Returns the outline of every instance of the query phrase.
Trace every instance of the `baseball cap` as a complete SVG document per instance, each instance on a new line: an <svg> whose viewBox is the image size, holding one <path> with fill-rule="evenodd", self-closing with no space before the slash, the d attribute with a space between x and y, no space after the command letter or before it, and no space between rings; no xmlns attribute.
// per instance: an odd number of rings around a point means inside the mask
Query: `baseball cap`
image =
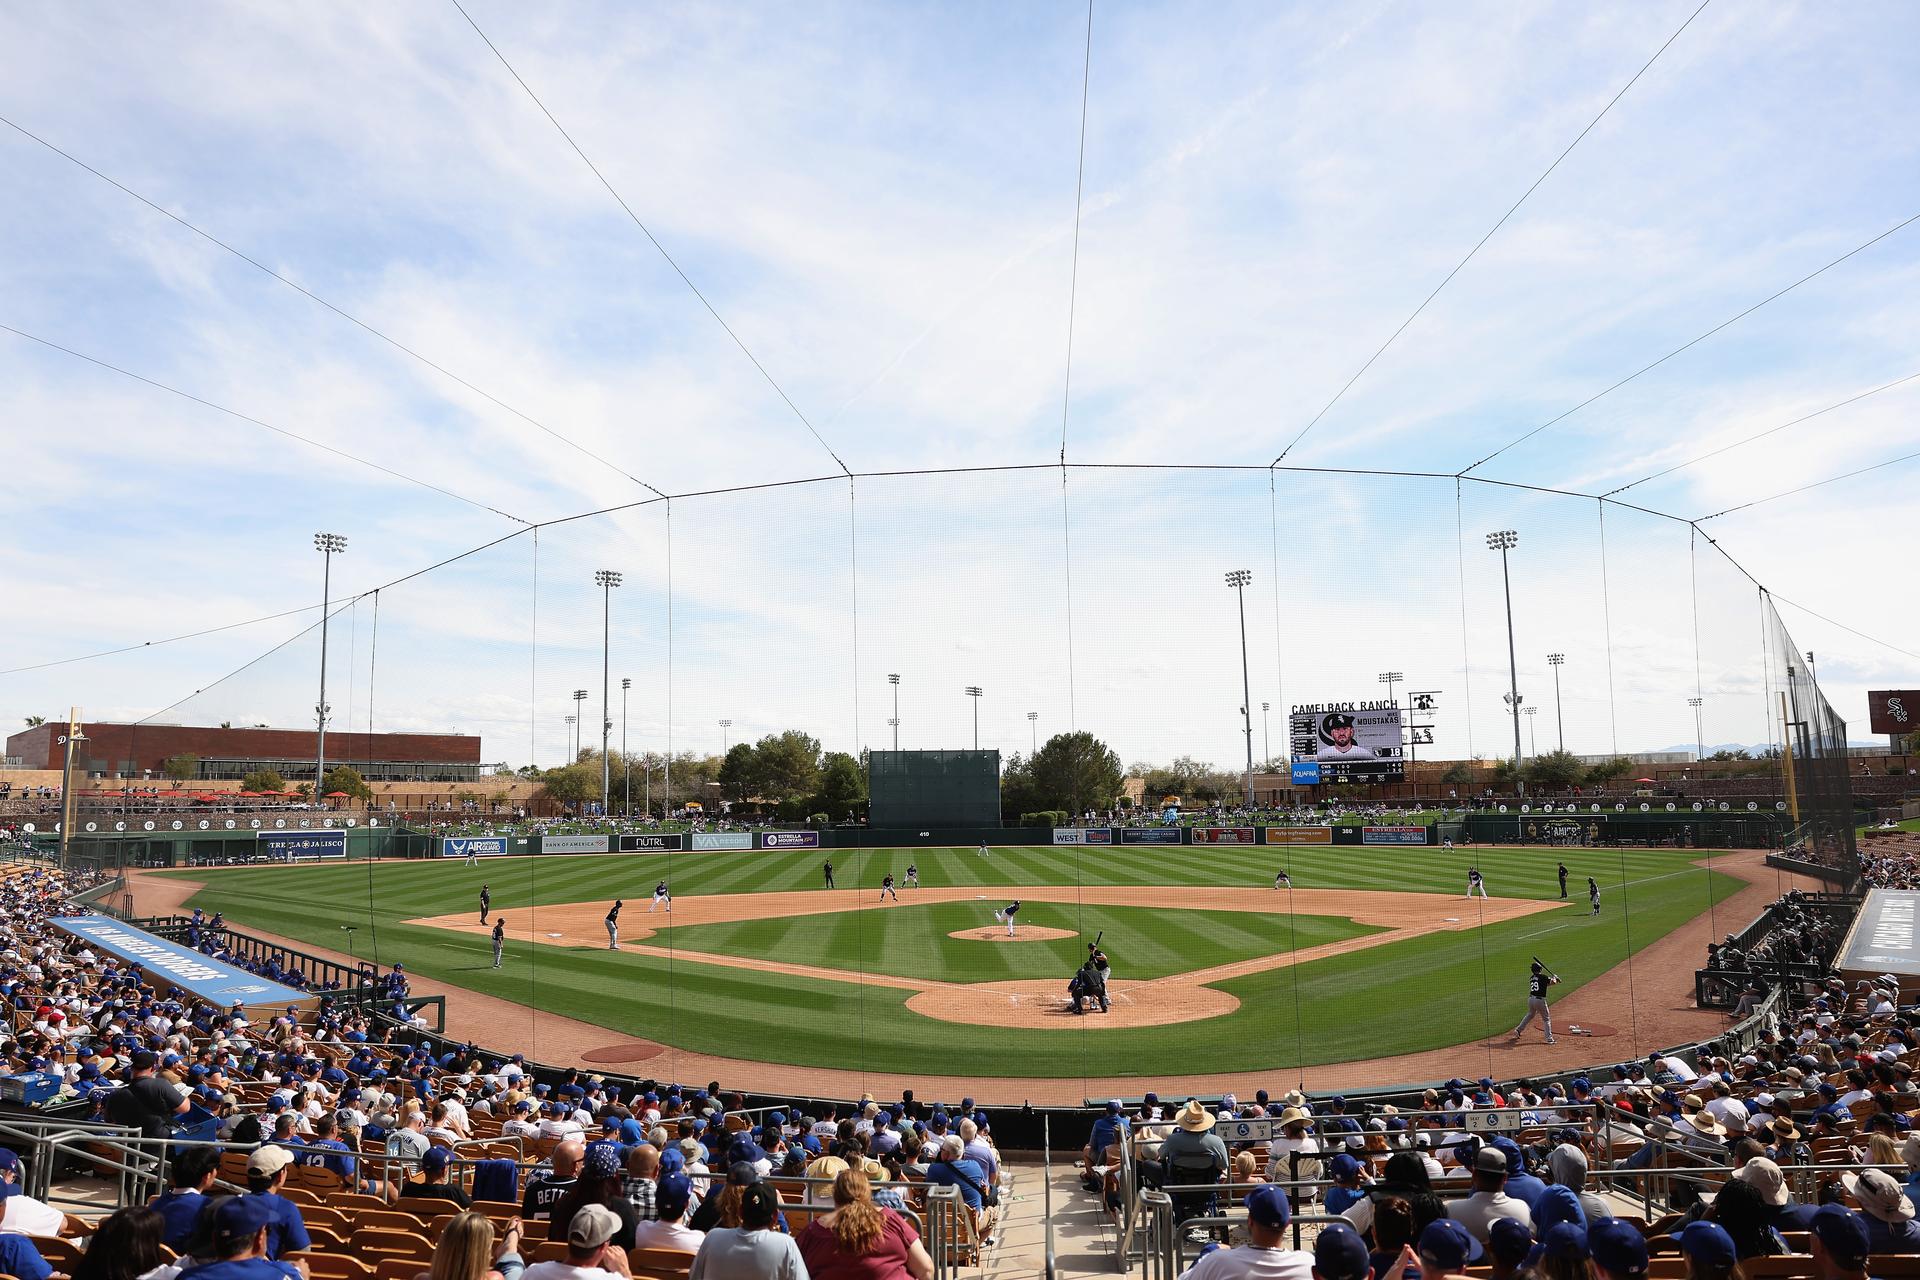
<svg viewBox="0 0 1920 1280"><path fill-rule="evenodd" d="M671 1220L684 1213L690 1201L692 1188L690 1179L680 1173L672 1173L661 1177L658 1182L655 1195L656 1210L662 1219Z"/></svg>
<svg viewBox="0 0 1920 1280"><path fill-rule="evenodd" d="M1592 1224L1588 1232L1588 1243L1591 1255L1597 1266L1612 1275L1630 1277L1644 1276L1648 1269L1648 1250L1646 1240L1633 1224L1616 1217L1602 1219Z"/></svg>
<svg viewBox="0 0 1920 1280"><path fill-rule="evenodd" d="M1367 1280L1371 1265L1369 1250L1358 1234L1349 1226L1337 1223L1324 1228L1314 1245L1314 1273L1324 1280Z"/></svg>
<svg viewBox="0 0 1920 1280"><path fill-rule="evenodd" d="M1360 1171L1359 1162L1352 1156L1343 1152L1333 1156L1328 1162L1329 1175L1336 1180L1344 1180L1358 1176Z"/></svg>
<svg viewBox="0 0 1920 1280"><path fill-rule="evenodd" d="M569 1246L581 1249L595 1248L607 1243L620 1229L620 1219L604 1205L586 1204L576 1211L568 1226L567 1239Z"/></svg>
<svg viewBox="0 0 1920 1280"><path fill-rule="evenodd" d="M441 1147L431 1147L424 1155L421 1162L424 1170L437 1172L446 1169L452 1162L453 1156L449 1149Z"/></svg>
<svg viewBox="0 0 1920 1280"><path fill-rule="evenodd" d="M1585 1228L1575 1222L1561 1222L1549 1227L1542 1235L1535 1250L1542 1256L1571 1261L1584 1260L1591 1256L1588 1234Z"/></svg>
<svg viewBox="0 0 1920 1280"><path fill-rule="evenodd" d="M237 1241L251 1238L272 1221L273 1213L271 1205L263 1198L249 1195L233 1196L220 1205L214 1215L214 1233L217 1239L224 1241Z"/></svg>
<svg viewBox="0 0 1920 1280"><path fill-rule="evenodd" d="M1673 1233L1670 1237L1684 1253L1703 1262L1731 1267L1738 1261L1735 1246L1729 1233L1716 1222L1702 1220L1687 1224L1681 1231Z"/></svg>
<svg viewBox="0 0 1920 1280"><path fill-rule="evenodd" d="M1509 1169L1508 1156L1497 1148L1489 1145L1481 1148L1474 1158L1474 1172L1479 1173L1507 1175Z"/></svg>
<svg viewBox="0 0 1920 1280"><path fill-rule="evenodd" d="M1827 1205L1818 1209L1811 1219L1810 1230L1839 1264L1847 1268L1857 1267L1866 1260L1870 1250L1868 1229L1862 1216L1840 1205Z"/></svg>
<svg viewBox="0 0 1920 1280"><path fill-rule="evenodd" d="M293 1162L293 1155L287 1148L275 1145L267 1145L258 1148L250 1154L247 1160L248 1173L269 1176L277 1174Z"/></svg>
<svg viewBox="0 0 1920 1280"><path fill-rule="evenodd" d="M1482 1247L1461 1223L1447 1218L1441 1218L1429 1223L1419 1237L1417 1251L1423 1258L1430 1258L1444 1270L1453 1271L1481 1259L1485 1255Z"/></svg>
<svg viewBox="0 0 1920 1280"><path fill-rule="evenodd" d="M1245 1201L1251 1221L1272 1230L1283 1230L1290 1222L1291 1212L1285 1192L1271 1185L1262 1185L1248 1194Z"/></svg>
<svg viewBox="0 0 1920 1280"><path fill-rule="evenodd" d="M1517 1266L1525 1260L1534 1245L1533 1234L1525 1225L1514 1218L1494 1218L1489 1227L1489 1251L1499 1260L1510 1265Z"/></svg>

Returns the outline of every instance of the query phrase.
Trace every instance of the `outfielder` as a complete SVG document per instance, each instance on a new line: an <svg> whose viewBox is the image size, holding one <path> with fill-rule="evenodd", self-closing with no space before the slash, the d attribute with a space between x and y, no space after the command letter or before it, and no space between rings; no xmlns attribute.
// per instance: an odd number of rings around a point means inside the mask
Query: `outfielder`
<svg viewBox="0 0 1920 1280"><path fill-rule="evenodd" d="M916 862L910 862L905 873L905 881L906 887L919 887L919 872Z"/></svg>
<svg viewBox="0 0 1920 1280"><path fill-rule="evenodd" d="M985 857L990 856L986 841L983 839L980 844L979 851L980 856Z"/></svg>
<svg viewBox="0 0 1920 1280"><path fill-rule="evenodd" d="M881 902L891 897L895 902L899 901L895 885L895 878L890 872L883 876L880 897Z"/></svg>
<svg viewBox="0 0 1920 1280"><path fill-rule="evenodd" d="M1587 877L1588 892L1591 907L1590 916L1598 916L1601 910L1600 893L1597 883L1593 877Z"/></svg>
<svg viewBox="0 0 1920 1280"><path fill-rule="evenodd" d="M1517 1043L1521 1035L1537 1016L1541 1020L1545 1034L1545 1044L1554 1044L1550 1010L1546 997L1547 989L1552 985L1557 985L1560 979L1549 973L1537 960L1532 963L1528 986L1528 1012L1513 1033L1513 1040Z"/></svg>
<svg viewBox="0 0 1920 1280"><path fill-rule="evenodd" d="M1005 923L1008 938L1015 937L1015 917L1021 906L1020 900L1015 900L1001 910L994 913L996 921Z"/></svg>
<svg viewBox="0 0 1920 1280"><path fill-rule="evenodd" d="M491 935L493 960L492 967L497 970L502 968L505 924L504 916L496 921Z"/></svg>
<svg viewBox="0 0 1920 1280"><path fill-rule="evenodd" d="M823 863L823 872L825 884L825 888L830 889L835 888L834 872L832 862L829 860Z"/></svg>
<svg viewBox="0 0 1920 1280"><path fill-rule="evenodd" d="M487 924L490 911L490 889L484 883L479 893L480 915L480 921L483 925Z"/></svg>
<svg viewBox="0 0 1920 1280"><path fill-rule="evenodd" d="M609 941L609 950L619 950L618 935L618 918L624 904L622 900L617 899L605 918L605 926Z"/></svg>
<svg viewBox="0 0 1920 1280"><path fill-rule="evenodd" d="M1482 874L1476 866L1469 868L1467 875L1467 890L1466 897L1471 899L1477 890L1483 899L1490 898Z"/></svg>
<svg viewBox="0 0 1920 1280"><path fill-rule="evenodd" d="M664 906L667 914L672 914L671 896L667 882L663 880L656 884L652 900L647 911L650 915L656 907Z"/></svg>
<svg viewBox="0 0 1920 1280"><path fill-rule="evenodd" d="M471 867L479 865L475 845L470 839L466 846L467 850L464 863L465 866Z"/></svg>

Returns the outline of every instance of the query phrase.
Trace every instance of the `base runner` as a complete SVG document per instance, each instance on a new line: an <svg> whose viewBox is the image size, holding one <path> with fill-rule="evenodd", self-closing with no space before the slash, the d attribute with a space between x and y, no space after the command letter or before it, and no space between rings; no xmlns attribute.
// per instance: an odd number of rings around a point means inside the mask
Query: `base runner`
<svg viewBox="0 0 1920 1280"><path fill-rule="evenodd" d="M609 941L609 950L619 950L618 935L618 918L624 904L622 900L617 899L605 918L605 926Z"/></svg>
<svg viewBox="0 0 1920 1280"><path fill-rule="evenodd" d="M895 902L899 901L895 885L895 878L890 872L883 876L881 888L880 900L884 901L891 897Z"/></svg>

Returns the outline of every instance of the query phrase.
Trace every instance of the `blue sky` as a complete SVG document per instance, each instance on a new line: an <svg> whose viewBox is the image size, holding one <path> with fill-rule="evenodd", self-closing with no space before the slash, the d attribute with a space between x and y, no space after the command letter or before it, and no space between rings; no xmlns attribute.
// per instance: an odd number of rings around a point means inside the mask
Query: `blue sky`
<svg viewBox="0 0 1920 1280"><path fill-rule="evenodd" d="M1246 465L1247 472L1077 471L1048 471L863 479L676 501L658 504L541 530L513 541L382 594L378 658L369 596L335 622L331 701L358 726L477 728L497 759L560 758L572 688L599 689L597 567L619 568L612 676L631 676L631 745L701 748L798 723L840 749L889 741L887 671L902 671L903 746L964 745L973 732L963 685L982 684L982 744L1023 749L1030 726L1100 731L1126 759L1237 759L1238 629L1221 571L1246 566L1254 702L1368 697L1385 668L1447 693L1438 754L1500 751L1505 630L1486 529L1513 526L1521 683L1530 703L1549 698L1545 652L1563 651L1568 747L1646 749L1692 739L1688 695L1707 697L1709 743L1767 737L1753 585L1680 524L1609 508L1604 581L1596 503L1451 481L1262 471L1695 8L1661 5L1095 6L1067 456L1074 463ZM270 278L15 130L0 127L0 322L461 495L437 494L3 332L0 403L10 474L9 669L304 608L309 612L138 652L0 675L0 713L308 723L318 662L316 529L349 535L334 594L340 600L525 526L652 496L838 475L840 470L449 4L143 10L84 4L0 17L0 115L269 266L574 443L565 443ZM512 6L480 0L469 11L840 457L858 473L1058 461L1086 10L1072 6ZM1299 466L1455 472L1920 211L1920 14L1904 4L1732 6L1710 5L1287 458ZM1920 225L1915 223L1501 455L1474 475L1596 494L1920 370ZM1705 531L1777 594L1909 651L1920 605L1895 583L1911 547L1913 462L1706 523ZM1919 379L1620 495L1660 511L1695 517L1916 450ZM1915 684L1920 658L1783 608L1844 715L1862 721L1865 688Z"/></svg>

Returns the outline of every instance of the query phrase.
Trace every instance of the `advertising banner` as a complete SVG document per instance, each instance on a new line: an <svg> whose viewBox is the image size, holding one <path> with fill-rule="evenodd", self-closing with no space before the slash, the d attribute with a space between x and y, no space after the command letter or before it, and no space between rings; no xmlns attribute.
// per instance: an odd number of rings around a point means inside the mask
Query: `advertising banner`
<svg viewBox="0 0 1920 1280"><path fill-rule="evenodd" d="M820 848L820 833L816 831L768 831L761 834L761 848L767 849Z"/></svg>
<svg viewBox="0 0 1920 1280"><path fill-rule="evenodd" d="M443 858L487 857L504 856L508 853L509 842L507 837L446 837L442 839L440 854Z"/></svg>
<svg viewBox="0 0 1920 1280"><path fill-rule="evenodd" d="M542 852L562 854L607 853L609 843L606 834L593 835L564 835L542 836L540 848Z"/></svg>
<svg viewBox="0 0 1920 1280"><path fill-rule="evenodd" d="M1882 690L1868 692L1871 732L1888 735L1903 735L1920 731L1920 690Z"/></svg>
<svg viewBox="0 0 1920 1280"><path fill-rule="evenodd" d="M1291 764L1290 780L1292 785L1319 785L1322 779L1320 765L1316 760L1294 759Z"/></svg>
<svg viewBox="0 0 1920 1280"><path fill-rule="evenodd" d="M1428 843L1426 826L1386 825L1382 826L1362 826L1360 843L1367 845L1424 845Z"/></svg>
<svg viewBox="0 0 1920 1280"><path fill-rule="evenodd" d="M1053 844L1058 845L1083 845L1087 843L1085 828L1053 828Z"/></svg>
<svg viewBox="0 0 1920 1280"><path fill-rule="evenodd" d="M691 840L691 848L696 851L709 850L747 850L753 848L753 838L750 832L734 832L706 833L692 833Z"/></svg>
<svg viewBox="0 0 1920 1280"><path fill-rule="evenodd" d="M1122 845L1177 845L1182 843L1182 829L1177 827L1146 827L1144 828L1121 828L1119 832Z"/></svg>
<svg viewBox="0 0 1920 1280"><path fill-rule="evenodd" d="M343 830L316 830L312 831L263 831L256 833L256 850L273 858L285 858L291 860L320 859L344 859L347 855L347 833Z"/></svg>
<svg viewBox="0 0 1920 1280"><path fill-rule="evenodd" d="M289 1005L309 1006L317 996L275 983L235 966L135 928L100 916L55 917L50 924L84 941L96 949L141 966L151 978L160 977L223 1010L236 1001L279 1009Z"/></svg>
<svg viewBox="0 0 1920 1280"><path fill-rule="evenodd" d="M1085 843L1089 845L1108 846L1113 844L1113 830L1109 828L1086 828L1085 833Z"/></svg>
<svg viewBox="0 0 1920 1280"><path fill-rule="evenodd" d="M1292 826L1288 827L1268 827L1264 829L1265 843L1269 845L1326 845L1332 843L1332 830L1330 826Z"/></svg>
<svg viewBox="0 0 1920 1280"><path fill-rule="evenodd" d="M1194 844L1231 845L1251 845L1256 843L1256 829L1252 827L1214 827L1210 828L1193 828L1192 839Z"/></svg>
<svg viewBox="0 0 1920 1280"><path fill-rule="evenodd" d="M680 833L667 834L619 834L618 839L618 853L639 852L644 853L674 851L682 849L682 837Z"/></svg>

